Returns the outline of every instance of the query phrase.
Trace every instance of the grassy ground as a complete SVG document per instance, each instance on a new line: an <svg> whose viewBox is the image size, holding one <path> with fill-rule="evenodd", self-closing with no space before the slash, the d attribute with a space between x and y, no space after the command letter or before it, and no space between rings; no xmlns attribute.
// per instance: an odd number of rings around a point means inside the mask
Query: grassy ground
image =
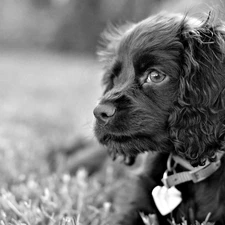
<svg viewBox="0 0 225 225"><path fill-rule="evenodd" d="M93 121L92 110L101 92L100 86L100 68L95 59L87 56L73 56L34 52L1 51L0 58L0 168L1 175L0 180L0 224L28 224L32 225L39 224L103 224L110 207L105 194L110 191L109 184L113 178L112 172L106 170L107 175L92 178L88 178L85 170L79 170L74 177L64 174L51 174L46 157L51 149L58 149L62 146L68 145L79 137L89 140L93 139L92 128Z"/></svg>
<svg viewBox="0 0 225 225"><path fill-rule="evenodd" d="M92 110L99 96L101 91L99 87L100 79L100 67L92 57L80 56L81 57L42 53L28 52L19 53L2 51L0 55L0 100L1 104L0 111L0 147L1 151L0 164L1 174L6 173L7 179L10 176L17 177L18 170L22 173L30 172L34 171L39 173L46 172L45 164L40 167L39 161L50 147L68 143L79 135L88 139L93 139L92 129L93 119L92 114ZM0 179L4 181L5 177L2 175Z"/></svg>

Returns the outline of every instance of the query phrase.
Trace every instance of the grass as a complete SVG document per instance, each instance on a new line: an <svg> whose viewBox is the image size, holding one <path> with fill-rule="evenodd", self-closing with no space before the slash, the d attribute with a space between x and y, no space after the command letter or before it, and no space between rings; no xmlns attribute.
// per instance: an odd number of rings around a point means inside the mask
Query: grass
<svg viewBox="0 0 225 225"><path fill-rule="evenodd" d="M0 195L0 224L39 224L104 224L110 205L107 201L105 193L109 192L108 180L104 180L104 176L88 178L85 170L79 170L76 175L72 177L67 174L51 174L46 156L50 150L69 145L79 137L89 140L93 139L92 130L93 119L92 111L101 91L99 87L100 81L100 67L94 58L86 56L59 55L51 53L37 52L29 52L1 51L0 60L0 99L1 103L0 118L0 170L1 174L0 181L1 188Z"/></svg>
<svg viewBox="0 0 225 225"><path fill-rule="evenodd" d="M9 52L1 51L0 58L0 100L1 104L0 117L0 155L0 167L1 173L0 184L8 179L17 177L18 172L23 173L33 172L41 174L46 174L47 166L43 160L49 149L68 144L80 136L88 140L93 139L92 128L93 120L92 111L101 91L98 87L100 82L100 68L95 59L84 56L72 56L33 52Z"/></svg>
<svg viewBox="0 0 225 225"><path fill-rule="evenodd" d="M86 170L81 168L76 172L74 176L70 176L67 170L66 161L62 161L60 165L66 168L52 173L50 169L48 158L50 151L57 151L69 146L81 137L87 141L93 140L92 126L93 122L92 110L101 93L100 84L101 74L99 65L94 58L84 55L60 55L44 52L6 51L2 50L0 56L0 158L0 225L111 225L114 217L114 201L116 193L124 182L127 172L121 172L121 166L109 164L102 170L89 177ZM146 224L157 225L154 216L143 217Z"/></svg>
<svg viewBox="0 0 225 225"><path fill-rule="evenodd" d="M42 179L35 179L35 177L29 177L24 180L18 181L9 188L8 190L4 189L1 190L0 205L1 206L0 217L1 224L26 224L30 225L39 224L37 225L46 224L93 224L100 225L107 224L107 221L111 205L107 200L106 196L107 194L109 185L96 179L91 179L86 176L85 170L79 170L75 176L71 177L68 175L64 175L60 177L55 175L49 176Z"/></svg>

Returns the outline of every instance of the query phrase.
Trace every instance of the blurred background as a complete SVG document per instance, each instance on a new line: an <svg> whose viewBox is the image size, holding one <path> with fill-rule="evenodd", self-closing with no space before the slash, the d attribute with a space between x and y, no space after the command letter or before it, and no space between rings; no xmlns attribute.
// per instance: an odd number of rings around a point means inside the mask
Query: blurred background
<svg viewBox="0 0 225 225"><path fill-rule="evenodd" d="M33 172L42 174L49 170L49 162L54 164L50 170L59 168L58 154L64 158L64 150L69 158L72 153L86 142L94 142L93 127L94 120L92 111L102 91L100 82L102 73L101 66L96 58L95 54L101 33L108 24L121 24L126 21L136 22L150 15L163 10L170 12L189 12L197 16L202 16L202 12L207 13L212 9L218 12L223 18L222 1L208 1L151 0L67 0L0 0L0 113L0 171L2 175L0 181L5 183L5 179L9 180L18 176L18 172L22 174ZM70 169L75 162L71 161ZM64 160L63 165L68 164ZM90 154L83 150L86 155Z"/></svg>
<svg viewBox="0 0 225 225"><path fill-rule="evenodd" d="M121 24L126 21L136 22L150 15L163 10L170 12L188 12L201 17L203 12L207 13L212 9L218 12L223 18L223 1L219 1L169 0L119 0L115 1L109 0L0 0L0 119L0 170L2 175L0 181L4 181L18 176L18 171L26 174L33 171L42 174L49 170L49 160L53 163L54 171L59 165L57 153L61 152L60 157L64 155L63 150L70 156L77 148L77 144L83 146L83 142L94 142L93 127L94 117L93 119L92 111L102 91L101 86L101 66L95 56L96 48L101 33L108 24ZM72 160L70 168L74 164ZM64 166L67 162L63 161Z"/></svg>
<svg viewBox="0 0 225 225"><path fill-rule="evenodd" d="M75 0L0 0L0 43L2 47L19 48L25 48L52 49L67 52L94 53L98 42L99 36L107 23L122 23L127 20L136 22L150 15L158 12L162 10L169 12L195 12L200 13L211 9L215 9L221 11L222 0L191 0L187 1L177 0L121 0L114 1L106 0L85 0L83 1Z"/></svg>

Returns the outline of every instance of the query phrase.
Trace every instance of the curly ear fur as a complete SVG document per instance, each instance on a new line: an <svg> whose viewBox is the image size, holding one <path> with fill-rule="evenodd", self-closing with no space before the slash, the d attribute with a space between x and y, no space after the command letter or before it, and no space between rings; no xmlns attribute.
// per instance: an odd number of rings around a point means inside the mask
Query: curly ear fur
<svg viewBox="0 0 225 225"><path fill-rule="evenodd" d="M208 158L211 161L215 160L215 154L217 150L222 150L222 144L225 132L225 127L224 123L225 119L224 93L225 85L225 64L224 60L225 46L225 29L221 26L215 26L209 23L209 17L206 22L195 28L191 28L184 20L181 29L180 39L184 47L184 51L182 63L183 71L180 78L180 94L171 115L169 119L170 129L170 136L175 148L176 153L189 160L194 165L203 165Z"/></svg>

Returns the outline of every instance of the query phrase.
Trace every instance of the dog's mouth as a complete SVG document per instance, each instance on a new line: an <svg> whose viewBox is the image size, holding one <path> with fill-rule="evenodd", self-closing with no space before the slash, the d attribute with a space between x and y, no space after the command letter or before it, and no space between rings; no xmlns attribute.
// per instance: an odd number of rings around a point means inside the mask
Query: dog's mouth
<svg viewBox="0 0 225 225"><path fill-rule="evenodd" d="M128 166L132 166L135 162L136 158L136 156L134 156L124 155L126 154L122 155L117 152L113 151L109 153L111 154L110 155L113 161L118 160L116 159L120 158L120 161L124 163L124 164ZM122 156L122 160L121 158Z"/></svg>
<svg viewBox="0 0 225 225"><path fill-rule="evenodd" d="M101 139L100 137L100 142L105 145L108 145L108 143L113 141L114 142L120 143L124 143L128 142L132 140L132 137L131 136L119 135L105 134L107 135L104 135Z"/></svg>
<svg viewBox="0 0 225 225"><path fill-rule="evenodd" d="M139 145L136 143L140 143L140 140L149 140L149 137L145 137L144 135L132 135L128 136L122 135L118 135L106 134L100 138L99 139L100 143L106 146L108 150L110 157L111 155L112 160L119 160L124 162L124 164L130 166L134 164L136 159L137 155L146 151L148 150L146 149L144 150L138 149L137 145Z"/></svg>

